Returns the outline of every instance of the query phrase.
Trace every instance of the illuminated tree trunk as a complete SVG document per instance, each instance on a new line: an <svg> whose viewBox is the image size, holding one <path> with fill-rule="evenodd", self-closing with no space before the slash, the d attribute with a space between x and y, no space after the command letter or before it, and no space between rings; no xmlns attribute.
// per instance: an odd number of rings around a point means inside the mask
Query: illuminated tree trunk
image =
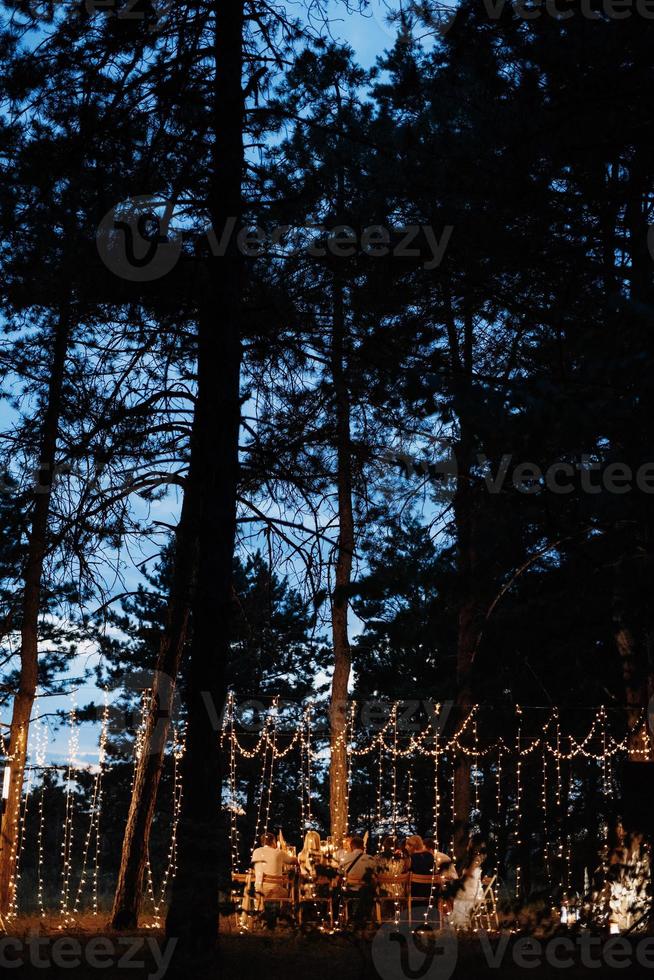
<svg viewBox="0 0 654 980"><path fill-rule="evenodd" d="M178 834L178 866L166 923L167 935L179 939L176 955L180 966L188 967L188 957L201 959L212 954L218 939L220 872L227 869L222 852L221 805L222 769L215 712L222 712L227 690L227 669L234 612L232 586L239 460L241 342L240 338L243 289L243 262L233 232L224 255L208 258L198 329L197 425L194 431L189 489L197 503L198 555L197 580L191 604L193 628L185 690L188 722L183 771L183 793ZM244 92L242 87L244 0L215 0L212 12L214 25L212 121L213 157L207 206L217 239L242 218Z"/></svg>
<svg viewBox="0 0 654 980"><path fill-rule="evenodd" d="M348 612L354 545L354 529L352 499L350 401L346 375L346 332L342 283L336 281L334 288L334 309L331 360L331 369L335 395L338 511L338 537L335 570L335 585L331 606L334 667L332 680L330 714L331 740L330 779L330 812L331 834L336 844L340 846L348 829L347 734L347 701L351 659L348 631Z"/></svg>
<svg viewBox="0 0 654 980"><path fill-rule="evenodd" d="M190 494L185 492L181 516L176 535L172 577L165 628L161 638L140 758L137 765L122 849L121 860L112 913L112 925L116 930L137 928L143 893L150 835L163 764L180 663L186 638L191 589L195 571L196 539L191 512L192 507Z"/></svg>
<svg viewBox="0 0 654 980"><path fill-rule="evenodd" d="M51 492L55 474L56 454L69 335L68 314L63 314L54 330L52 361L41 436L39 477L34 505L23 582L19 686L13 702L8 763L11 770L8 796L2 821L0 856L0 914L7 914L12 898L16 860L20 810L31 714L38 683L38 628L44 560L47 547Z"/></svg>

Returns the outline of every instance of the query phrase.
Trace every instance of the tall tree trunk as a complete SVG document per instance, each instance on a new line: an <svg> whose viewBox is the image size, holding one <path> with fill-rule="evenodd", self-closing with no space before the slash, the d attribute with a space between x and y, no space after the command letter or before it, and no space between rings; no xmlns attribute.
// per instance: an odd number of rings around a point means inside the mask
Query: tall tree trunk
<svg viewBox="0 0 654 980"><path fill-rule="evenodd" d="M40 445L40 472L32 519L24 577L21 617L21 640L19 686L13 702L8 761L11 772L8 795L3 816L0 843L0 914L6 914L11 903L14 886L20 808L27 753L30 719L38 682L38 629L44 560L47 546L51 491L55 476L56 450L62 406L62 396L70 329L68 315L65 310L54 328L52 360Z"/></svg>
<svg viewBox="0 0 654 980"><path fill-rule="evenodd" d="M350 400L346 374L346 331L342 283L337 278L334 285L334 310L331 355L331 368L335 396L338 512L338 537L335 570L335 584L331 608L334 663L331 692L330 715L331 748L330 765L330 812L331 834L336 846L341 846L348 828L347 737L347 701L351 659L348 631L348 608L354 548L354 529L352 499Z"/></svg>
<svg viewBox="0 0 654 980"><path fill-rule="evenodd" d="M167 935L178 938L177 963L187 965L186 957L207 957L217 945L221 863L221 795L222 773L218 734L208 704L221 711L227 692L227 667L234 614L232 587L239 460L241 329L243 266L231 224L242 217L244 94L242 89L244 0L215 0L213 7L214 24L213 163L208 205L214 230L219 239L225 229L232 231L225 255L211 258L199 320L197 416L189 489L197 500L198 573L192 601L193 633L190 650L187 690L188 729L183 768L183 795L178 833L178 865L166 925Z"/></svg>
<svg viewBox="0 0 654 980"><path fill-rule="evenodd" d="M173 574L169 595L165 628L161 637L141 753L137 766L122 850L121 861L112 912L112 926L116 929L132 929L137 927L141 904L151 828L162 770L180 664L186 638L192 585L195 573L197 539L193 520L191 495L185 491L181 515L176 534L173 562Z"/></svg>

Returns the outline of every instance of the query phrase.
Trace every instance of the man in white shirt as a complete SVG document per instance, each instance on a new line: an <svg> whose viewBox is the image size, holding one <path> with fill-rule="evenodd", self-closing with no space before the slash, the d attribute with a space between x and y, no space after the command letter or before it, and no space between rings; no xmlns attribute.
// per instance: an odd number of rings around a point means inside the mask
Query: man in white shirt
<svg viewBox="0 0 654 980"><path fill-rule="evenodd" d="M273 896L275 892L280 890L280 886L269 882L263 883L263 875L279 877L283 874L285 866L294 864L294 859L277 847L275 836L271 833L264 833L261 837L261 846L255 849L252 855L251 863L255 873L255 892L260 895Z"/></svg>
<svg viewBox="0 0 654 980"><path fill-rule="evenodd" d="M348 849L340 854L339 867L341 872L347 879L347 890L358 891L364 882L364 878L368 872L374 873L377 862L373 857L365 853L363 838L356 836L352 836L347 841Z"/></svg>

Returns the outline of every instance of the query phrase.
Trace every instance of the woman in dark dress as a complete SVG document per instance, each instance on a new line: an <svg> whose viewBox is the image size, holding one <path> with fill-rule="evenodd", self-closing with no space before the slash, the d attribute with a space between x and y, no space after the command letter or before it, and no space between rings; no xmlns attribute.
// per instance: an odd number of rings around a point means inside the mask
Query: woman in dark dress
<svg viewBox="0 0 654 980"><path fill-rule="evenodd" d="M421 837L416 834L407 838L405 845L410 861L410 871L415 875L422 875L433 876L434 868L434 855L427 850ZM411 886L412 898L429 898L433 891L431 883L420 883L412 881Z"/></svg>

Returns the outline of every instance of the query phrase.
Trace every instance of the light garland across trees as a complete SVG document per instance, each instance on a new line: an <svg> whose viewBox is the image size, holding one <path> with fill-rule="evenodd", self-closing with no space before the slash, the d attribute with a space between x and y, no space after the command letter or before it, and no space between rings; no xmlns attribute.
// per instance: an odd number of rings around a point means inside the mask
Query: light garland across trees
<svg viewBox="0 0 654 980"><path fill-rule="evenodd" d="M507 814L507 800L511 805L515 854L514 895L519 899L524 888L521 856L526 763L536 757L542 760L542 783L540 791L543 864L548 884L552 885L552 829L564 888L571 888L572 844L565 815L572 804L570 791L563 800L563 765L570 781L573 764L584 761L597 765L603 800L612 797L612 761L621 756L651 757L652 747L644 714L638 725L645 730L636 752L628 748L634 733L611 734L606 707L595 708L585 732L563 732L559 707L552 707L536 732L528 735L532 709L517 704L512 711L516 735L510 740L503 734L482 739L481 717L486 706L473 705L453 731L445 732L443 704L434 705L422 731L401 732L399 717L400 703L389 703L374 732L356 724L357 704L351 701L345 732L336 739L346 747L348 790L355 762L376 756L375 813L378 834L398 832L400 825L410 832L413 828L414 791L411 770L417 757L433 759L433 837L437 847L443 838L441 823L444 816L442 782L450 786L444 797L449 799L452 831L454 826L454 778L457 756L464 755L471 760L471 785L473 801L470 815L478 820L481 815L481 793L494 777L495 818L499 834ZM312 782L312 764L325 769L325 751L313 748L311 719L319 713L319 705L307 705L295 729L286 722L282 732L278 730L278 700L261 713L259 731L239 731L236 722L236 704L230 697L221 738L229 753L233 870L237 869L240 858L237 840L237 815L244 812L239 800L237 772L239 758L262 761L255 830L255 842L261 828L268 828L277 760L288 756L299 745L299 824L305 832L309 827L306 786ZM403 776L406 798L401 805L398 763L405 758L408 767ZM313 739L316 745L327 740L324 728L319 727ZM548 825L549 807L554 807L554 825ZM499 843L495 863L496 874L500 869ZM431 914L431 895L425 913ZM383 782L387 782L388 792L385 798Z"/></svg>
<svg viewBox="0 0 654 980"><path fill-rule="evenodd" d="M454 774L457 755L470 757L474 815L480 815L480 794L490 779L495 781L495 818L500 829L508 800L513 801L518 852L521 839L524 763L537 752L542 760L541 800L544 868L551 881L552 829L556 826L555 847L566 888L570 885L572 841L564 818L570 804L570 790L563 801L563 765L568 785L573 778L572 763L586 761L596 765L603 799L613 797L613 763L618 757L652 758L652 742L644 712L635 730L618 737L610 731L608 713L604 705L596 709L584 734L562 732L561 711L553 706L536 734L524 734L530 709L517 705L513 711L517 732L513 741L501 735L483 740L480 723L484 705L473 705L455 729L445 733L443 704L435 704L422 731L401 732L399 718L400 703L387 705L387 719L372 733L357 725L357 702L351 702L342 739L346 746L348 792L357 761L377 756L376 815L379 832L385 826L396 834L400 826L415 827L413 761L421 757L433 760L433 837L437 847L443 839L442 823L449 804L454 814ZM294 728L282 711L278 697L263 714L260 732L239 732L235 699L230 695L219 737L229 756L229 781L226 808L230 810L230 834L233 869L239 867L241 841L237 819L245 813L239 795L238 760L262 760L256 803L255 843L263 830L269 829L279 760L299 754L299 823L304 833L313 825L312 782L317 785L318 767L325 767L324 729L313 730L320 706L306 704ZM98 765L92 786L88 826L78 842L74 833L76 798L74 787L79 741L77 706L73 695L68 716L69 733L61 839L60 914L63 929L82 912L84 898L90 882L90 911L97 916L101 841L100 825L108 725L108 699L105 691ZM44 832L46 824L46 773L61 767L46 767L47 726L34 725L36 766L29 766L16 841L16 864L12 886L10 917L18 914L19 888L28 817L35 821L37 906L40 916L46 916L44 880ZM184 750L184 732L173 724L173 806L170 843L160 887L155 891L149 859L146 868L146 887L156 926L160 924L166 894L176 869L176 832L183 792L180 763ZM409 794L401 806L398 763L406 759L402 782ZM143 750L143 723L136 732L135 757ZM33 769L44 774L40 788L33 785ZM515 892L521 890L521 868L517 862ZM553 805L555 824L549 827L547 817ZM389 793L384 799L384 779L389 781ZM605 840L609 825L605 821L603 829ZM505 780L505 772L512 772L512 780ZM385 801L389 808L387 817L383 814Z"/></svg>

